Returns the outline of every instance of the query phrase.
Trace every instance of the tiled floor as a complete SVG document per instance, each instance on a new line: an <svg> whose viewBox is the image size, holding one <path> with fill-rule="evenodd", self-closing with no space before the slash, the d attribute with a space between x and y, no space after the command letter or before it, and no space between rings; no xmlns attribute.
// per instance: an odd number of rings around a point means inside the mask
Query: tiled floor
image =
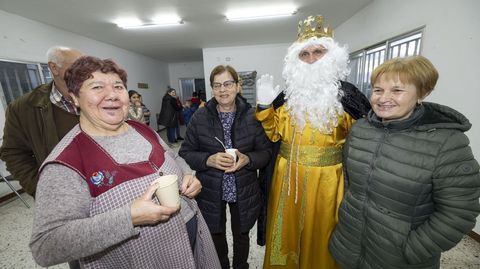
<svg viewBox="0 0 480 269"><path fill-rule="evenodd" d="M28 245L30 237L33 214L33 209L27 209L23 203L17 198L14 198L0 205L0 268L5 269L19 269L42 268L33 261ZM480 268L480 244L467 236L456 247L442 255L442 269L476 269ZM250 231L251 239L251 247L249 259L250 268L262 268L264 249L256 244L256 226ZM23 196L31 206L35 203L29 195L23 194ZM64 269L68 269L68 265L63 264L48 268ZM229 239L230 249L232 249L231 242L231 234L229 233L228 237ZM0 189L5 188L5 183L0 183Z"/></svg>
<svg viewBox="0 0 480 269"><path fill-rule="evenodd" d="M16 197L1 204L0 205L0 268L5 269L42 268L34 262L28 246L30 236L33 217L33 208L27 209L23 203ZM467 236L455 247L442 255L441 269L480 269L480 244ZM250 268L262 268L264 249L256 244L256 226L250 231L251 239L251 247L249 259ZM0 196L4 195L10 191L6 184L2 182L0 184ZM32 207L34 204L33 199L27 194L22 195ZM67 269L69 265L63 264L48 268ZM231 234L227 228L229 243L229 248L232 249L231 242ZM230 227L229 222L226 227ZM164 136L163 131L160 135ZM19 186L14 182L15 186ZM178 149L178 145L175 149Z"/></svg>

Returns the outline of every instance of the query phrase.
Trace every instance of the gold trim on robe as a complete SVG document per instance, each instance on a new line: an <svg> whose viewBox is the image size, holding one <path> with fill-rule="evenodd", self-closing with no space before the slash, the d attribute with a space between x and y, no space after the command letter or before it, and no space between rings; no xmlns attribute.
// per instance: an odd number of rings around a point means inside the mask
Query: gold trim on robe
<svg viewBox="0 0 480 269"><path fill-rule="evenodd" d="M297 146L292 149L292 147L291 145L282 142L280 148L279 155L284 158L291 162L306 166L316 166L321 167L334 165L342 162L342 147L337 146L320 148L318 146L302 145ZM292 150L296 153L291 155ZM298 159L297 156L297 151L298 153Z"/></svg>

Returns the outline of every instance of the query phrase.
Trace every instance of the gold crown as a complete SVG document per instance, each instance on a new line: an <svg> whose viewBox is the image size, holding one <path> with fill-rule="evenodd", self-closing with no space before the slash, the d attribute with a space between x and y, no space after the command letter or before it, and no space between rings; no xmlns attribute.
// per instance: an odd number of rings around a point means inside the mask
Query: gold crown
<svg viewBox="0 0 480 269"><path fill-rule="evenodd" d="M329 27L323 27L324 18L320 15L315 16L310 16L306 19L302 21L299 21L298 28L297 42L302 42L312 37L318 37L316 38L325 37L333 37L333 30Z"/></svg>

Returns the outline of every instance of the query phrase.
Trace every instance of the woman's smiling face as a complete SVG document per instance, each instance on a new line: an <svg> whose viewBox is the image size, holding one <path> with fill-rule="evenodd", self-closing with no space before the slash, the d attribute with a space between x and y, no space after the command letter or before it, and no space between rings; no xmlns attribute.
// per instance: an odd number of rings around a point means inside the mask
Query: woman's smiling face
<svg viewBox="0 0 480 269"><path fill-rule="evenodd" d="M118 74L114 73L104 73L97 71L92 73L92 77L84 81L80 89L78 96L71 94L75 103L80 109L80 120L82 128L93 128L101 132L107 132L118 129L124 122L128 112L129 100L128 93L124 84Z"/></svg>
<svg viewBox="0 0 480 269"><path fill-rule="evenodd" d="M220 106L232 106L235 102L235 98L239 90L238 84L236 83L231 74L227 71L215 76L212 85L213 95L216 100Z"/></svg>
<svg viewBox="0 0 480 269"><path fill-rule="evenodd" d="M407 119L412 113L417 103L423 99L418 96L418 92L416 86L410 83L403 83L398 75L388 74L382 74L373 85L372 94L370 99L371 101L372 108L376 115L384 122Z"/></svg>

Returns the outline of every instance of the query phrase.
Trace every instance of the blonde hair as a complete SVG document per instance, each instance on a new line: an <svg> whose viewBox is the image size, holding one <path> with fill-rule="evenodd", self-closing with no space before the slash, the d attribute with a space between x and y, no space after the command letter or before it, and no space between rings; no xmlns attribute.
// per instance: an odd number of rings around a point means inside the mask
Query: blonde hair
<svg viewBox="0 0 480 269"><path fill-rule="evenodd" d="M397 75L401 82L416 85L418 96L422 98L428 95L433 91L439 76L438 72L432 63L426 58L422 56L412 56L405 58L396 58L386 61L377 67L373 72L371 76L371 85L374 85L381 75L385 74L390 79Z"/></svg>

